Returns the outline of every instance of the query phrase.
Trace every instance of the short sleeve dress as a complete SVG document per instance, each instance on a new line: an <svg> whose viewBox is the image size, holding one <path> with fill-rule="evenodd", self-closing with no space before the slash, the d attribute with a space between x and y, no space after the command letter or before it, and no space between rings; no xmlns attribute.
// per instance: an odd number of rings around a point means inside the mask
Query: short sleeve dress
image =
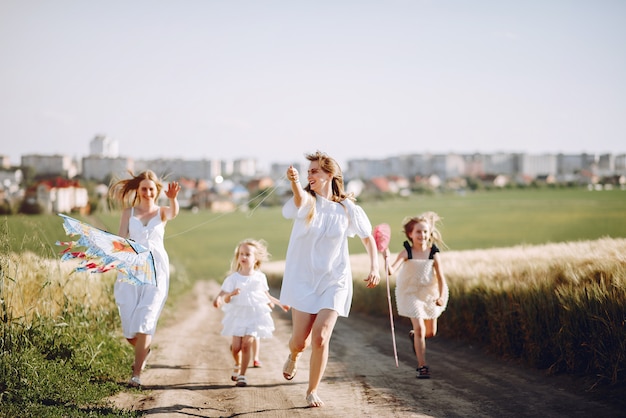
<svg viewBox="0 0 626 418"><path fill-rule="evenodd" d="M443 302L442 306L438 306L435 302L439 296L438 281L433 270L434 258L434 254L440 251L436 245L433 244L428 259L413 259L409 244L405 243L408 253L409 259L404 262L397 276L395 293L398 315L411 318L433 319L438 318L446 308L448 302L449 294L447 284L444 283L443 293L442 291Z"/></svg>
<svg viewBox="0 0 626 418"><path fill-rule="evenodd" d="M274 324L271 315L270 301L265 292L269 290L266 275L256 269L251 276L246 276L236 272L228 276L222 284L221 290L232 293L237 287L241 290L240 294L232 297L230 302L223 305L222 308L224 315L222 322L223 328L221 335L242 337L247 335L257 338L271 338L274 330Z"/></svg>
<svg viewBox="0 0 626 418"><path fill-rule="evenodd" d="M134 338L137 333L154 335L158 320L166 300L168 293L170 276L169 265L169 258L163 243L165 228L165 224L162 220L160 211L144 225L139 219L134 216L134 208L132 208L129 223L129 238L149 249L153 256L156 275L156 286L148 284L138 286L118 278L114 285L114 295L121 319L123 335L126 339Z"/></svg>
<svg viewBox="0 0 626 418"><path fill-rule="evenodd" d="M280 296L281 303L303 312L316 314L323 309L335 310L341 316L347 317L351 306L353 290L352 276L347 238L357 236L364 238L371 234L372 226L364 211L348 198L340 203L331 201L317 195L297 209L292 197L283 207L283 216L294 221L286 256L285 268ZM306 219L311 204L315 204L315 215L309 225Z"/></svg>

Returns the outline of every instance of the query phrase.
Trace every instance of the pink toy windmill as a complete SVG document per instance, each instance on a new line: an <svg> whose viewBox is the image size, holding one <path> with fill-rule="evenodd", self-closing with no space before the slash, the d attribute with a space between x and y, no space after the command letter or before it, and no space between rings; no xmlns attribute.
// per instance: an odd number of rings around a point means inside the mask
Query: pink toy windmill
<svg viewBox="0 0 626 418"><path fill-rule="evenodd" d="M394 322L393 318L391 298L388 268L388 259L385 254L389 244L391 232L388 224L382 223L373 228L373 236L376 242L377 248L380 253L383 254L385 261L385 267L384 265L387 285L387 294L389 313L395 361L397 367L399 367L398 362L397 348L396 346Z"/></svg>

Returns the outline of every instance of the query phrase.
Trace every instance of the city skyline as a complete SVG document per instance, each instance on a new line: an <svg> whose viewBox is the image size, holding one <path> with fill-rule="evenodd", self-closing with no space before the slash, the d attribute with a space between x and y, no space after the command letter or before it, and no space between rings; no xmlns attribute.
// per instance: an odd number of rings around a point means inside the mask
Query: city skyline
<svg viewBox="0 0 626 418"><path fill-rule="evenodd" d="M17 165L22 154L88 155L90 139L102 133L119 142L119 155L137 159L175 158L190 159L215 158L227 160L254 158L264 167L271 163L303 162L305 153L323 150L344 164L349 159L382 159L404 154L437 153L623 154L626 128L626 52L622 46L626 38L626 2L604 0L592 3L563 0L516 2L441 0L370 2L341 0L313 2L263 1L208 2L197 0L158 3L144 0L96 3L67 0L59 2L3 0L0 4L0 51L5 61L0 69L0 152Z"/></svg>

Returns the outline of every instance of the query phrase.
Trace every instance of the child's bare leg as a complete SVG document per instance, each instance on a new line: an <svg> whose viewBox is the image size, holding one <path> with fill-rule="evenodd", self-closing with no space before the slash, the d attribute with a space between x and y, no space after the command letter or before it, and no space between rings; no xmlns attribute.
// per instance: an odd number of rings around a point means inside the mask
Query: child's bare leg
<svg viewBox="0 0 626 418"><path fill-rule="evenodd" d="M232 355L236 366L240 366L241 364L240 358L241 358L242 341L242 337L233 336L232 339L231 349L231 353Z"/></svg>
<svg viewBox="0 0 626 418"><path fill-rule="evenodd" d="M410 318L413 325L414 333L414 345L418 366L421 367L427 364L426 359L426 342L425 344L426 327L423 319L419 318Z"/></svg>
<svg viewBox="0 0 626 418"><path fill-rule="evenodd" d="M253 343L253 347L252 345L253 351L253 361L258 363L260 360L259 351L260 353L260 339L258 338L254 338Z"/></svg>
<svg viewBox="0 0 626 418"><path fill-rule="evenodd" d="M425 338L431 338L435 336L437 332L437 319L426 319L424 321L426 329Z"/></svg>
<svg viewBox="0 0 626 418"><path fill-rule="evenodd" d="M250 361L252 348L254 337L247 335L242 338L242 346L241 351L242 355L240 369L240 375L245 375Z"/></svg>

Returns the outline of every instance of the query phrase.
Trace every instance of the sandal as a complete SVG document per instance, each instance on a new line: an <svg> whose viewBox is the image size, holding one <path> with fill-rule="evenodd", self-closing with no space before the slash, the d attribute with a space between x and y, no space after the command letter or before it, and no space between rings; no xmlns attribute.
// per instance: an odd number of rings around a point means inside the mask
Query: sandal
<svg viewBox="0 0 626 418"><path fill-rule="evenodd" d="M240 366L236 364L235 364L233 368L233 370L231 374L231 380L233 381L237 381L238 375L239 377Z"/></svg>
<svg viewBox="0 0 626 418"><path fill-rule="evenodd" d="M291 380L295 377L297 369L297 361L301 354L302 353L298 353L295 360L292 360L291 355L290 353L283 367L283 377L287 380Z"/></svg>
<svg viewBox="0 0 626 418"><path fill-rule="evenodd" d="M128 383L129 386L134 387L140 387L141 385L140 378L137 376L132 376Z"/></svg>
<svg viewBox="0 0 626 418"><path fill-rule="evenodd" d="M416 371L416 377L419 379L426 379L430 378L430 373L429 368L427 365L423 365L425 366L418 367Z"/></svg>
<svg viewBox="0 0 626 418"><path fill-rule="evenodd" d="M262 363L258 360L254 360L253 362L253 366L254 368L258 368L262 367Z"/></svg>
<svg viewBox="0 0 626 418"><path fill-rule="evenodd" d="M312 408L316 407L320 407L324 405L324 403L319 397L316 392L311 392L306 398L307 403L308 407Z"/></svg>
<svg viewBox="0 0 626 418"><path fill-rule="evenodd" d="M236 379L236 386L239 387L243 387L247 386L247 383L246 376L242 375L239 375Z"/></svg>

